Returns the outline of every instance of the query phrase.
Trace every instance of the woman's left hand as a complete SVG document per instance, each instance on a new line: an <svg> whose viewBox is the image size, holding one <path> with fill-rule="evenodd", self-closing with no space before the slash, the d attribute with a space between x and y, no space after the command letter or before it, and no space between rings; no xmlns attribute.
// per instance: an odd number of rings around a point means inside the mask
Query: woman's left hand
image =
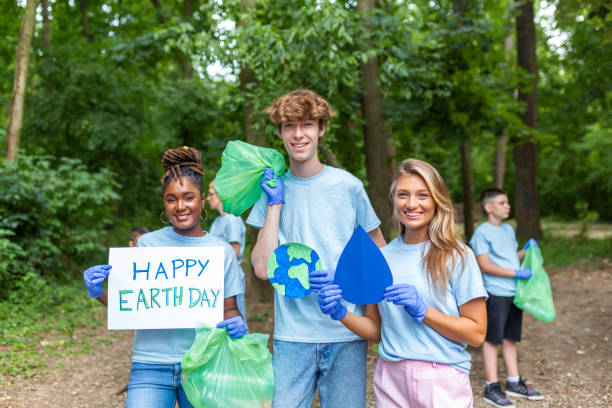
<svg viewBox="0 0 612 408"><path fill-rule="evenodd" d="M399 305L404 306L405 311L412 317L419 322L422 322L428 311L428 307L424 302L412 284L396 284L386 288L383 297L389 302Z"/></svg>
<svg viewBox="0 0 612 408"><path fill-rule="evenodd" d="M246 324L241 316L237 316L224 320L216 325L217 328L221 328L226 327L227 331L229 335L232 339L237 339L241 338L248 333L248 328Z"/></svg>

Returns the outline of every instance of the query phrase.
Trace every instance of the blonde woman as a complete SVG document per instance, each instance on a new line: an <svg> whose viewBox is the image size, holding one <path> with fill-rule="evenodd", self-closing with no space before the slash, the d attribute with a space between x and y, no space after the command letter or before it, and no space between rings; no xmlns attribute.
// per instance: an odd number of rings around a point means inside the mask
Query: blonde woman
<svg viewBox="0 0 612 408"><path fill-rule="evenodd" d="M378 348L379 356L373 379L377 407L472 407L473 399L469 378L471 359L465 344L478 346L483 342L486 331L485 291L480 271L472 251L461 242L455 230L452 203L443 179L432 165L416 159L407 159L401 165L399 174L391 189L395 217L399 227L399 236L381 250L392 271L394 285L386 288L383 300L376 305L368 305L364 317L346 311L340 300L342 293L337 285L327 285L319 293L320 309L363 338L380 344Z"/></svg>

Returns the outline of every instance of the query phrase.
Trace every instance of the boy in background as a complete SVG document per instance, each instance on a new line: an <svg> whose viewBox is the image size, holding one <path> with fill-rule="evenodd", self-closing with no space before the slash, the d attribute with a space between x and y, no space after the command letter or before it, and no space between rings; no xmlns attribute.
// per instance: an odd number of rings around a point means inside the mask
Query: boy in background
<svg viewBox="0 0 612 408"><path fill-rule="evenodd" d="M488 327L483 349L483 356L486 380L486 385L483 400L488 403L497 407L514 408L512 403L505 394L535 400L543 399L542 394L525 384L518 371L517 350L516 345L521 339L522 311L513 304L517 279L529 279L533 272L529 269L520 269L520 261L524 256L524 250L530 245L537 245L536 240L530 239L522 250L517 252L518 246L514 230L509 224L501 223L510 216L510 207L506 193L502 189L492 188L483 191L480 196L480 204L489 218L477 228L470 241L483 275L483 283L490 297L486 301L488 320ZM506 393L503 392L497 375L497 348L502 344L502 354L507 374Z"/></svg>
<svg viewBox="0 0 612 408"><path fill-rule="evenodd" d="M140 237L146 233L151 232L145 227L138 226L131 228L131 229L129 233L129 244L128 242L129 247L135 247Z"/></svg>
<svg viewBox="0 0 612 408"><path fill-rule="evenodd" d="M245 276L242 268L242 263L245 245L245 239L246 227L241 217L228 213L224 212L223 207L223 203L218 195L214 185L214 180L209 183L207 200L211 209L216 210L219 214L211 224L209 233L229 243L234 250L236 255L243 285L246 288ZM246 306L244 293L236 295L236 301L239 310L246 324Z"/></svg>

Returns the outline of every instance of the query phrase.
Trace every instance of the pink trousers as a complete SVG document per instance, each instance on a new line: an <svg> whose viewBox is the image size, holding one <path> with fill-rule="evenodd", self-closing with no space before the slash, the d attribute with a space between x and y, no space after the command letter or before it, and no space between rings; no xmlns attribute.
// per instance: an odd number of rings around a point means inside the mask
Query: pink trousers
<svg viewBox="0 0 612 408"><path fill-rule="evenodd" d="M445 364L414 360L404 360L396 362L388 361L379 358L374 372L373 381L377 408L473 408L473 395L468 375L452 367Z"/></svg>

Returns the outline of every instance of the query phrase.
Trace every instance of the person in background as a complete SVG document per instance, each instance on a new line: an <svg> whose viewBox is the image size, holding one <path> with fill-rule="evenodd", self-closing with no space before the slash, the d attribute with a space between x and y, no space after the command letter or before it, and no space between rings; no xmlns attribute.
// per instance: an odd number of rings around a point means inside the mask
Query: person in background
<svg viewBox="0 0 612 408"><path fill-rule="evenodd" d="M209 233L220 238L231 245L235 252L243 284L246 288L244 273L241 266L244 252L246 227L241 217L228 213L224 212L223 207L223 203L216 191L213 180L209 184L208 195L207 200L211 209L216 211L220 214L214 220L210 227ZM243 292L236 297L238 308L242 316L246 320L246 313L245 296Z"/></svg>
<svg viewBox="0 0 612 408"><path fill-rule="evenodd" d="M538 400L543 398L541 393L527 385L519 375L516 342L521 341L522 321L522 310L513 304L517 279L530 279L533 272L529 269L520 269L520 262L524 256L524 250L530 245L538 246L536 240L530 239L522 250L517 252L518 246L514 230L511 225L501 222L510 216L510 205L506 194L502 189L490 188L483 191L480 196L480 203L487 216L487 220L478 227L470 240L470 244L476 255L483 277L484 284L489 296L486 303L488 319L488 328L482 351L485 371L486 383L483 400L496 407L514 408L514 404L507 398L506 394L531 400ZM501 343L507 378L505 393L502 391L497 372L498 347Z"/></svg>
<svg viewBox="0 0 612 408"><path fill-rule="evenodd" d="M146 227L138 226L130 229L129 236L129 241L128 246L131 247L135 247L137 243L141 236L149 232L150 232Z"/></svg>

